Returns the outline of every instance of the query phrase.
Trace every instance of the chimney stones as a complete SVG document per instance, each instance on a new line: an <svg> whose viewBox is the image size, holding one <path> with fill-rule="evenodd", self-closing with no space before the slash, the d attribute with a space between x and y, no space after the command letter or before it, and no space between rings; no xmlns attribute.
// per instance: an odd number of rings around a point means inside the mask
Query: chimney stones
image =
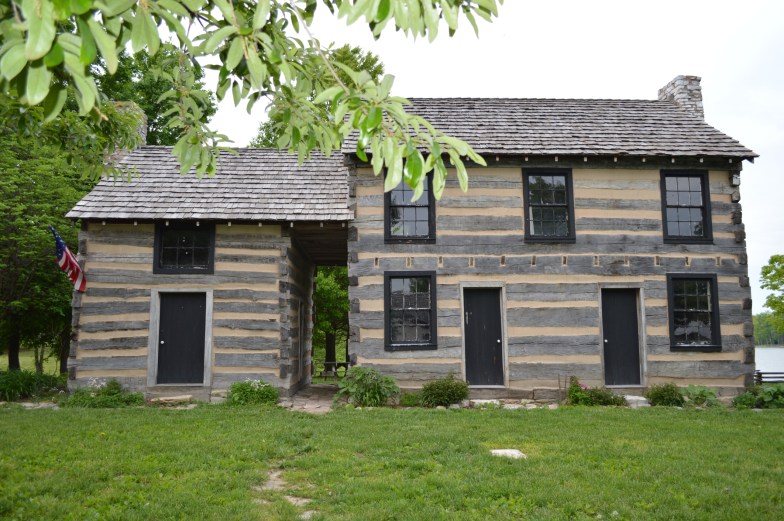
<svg viewBox="0 0 784 521"><path fill-rule="evenodd" d="M658 99L662 101L668 101L673 102L680 107L700 119L704 120L703 102L700 83L701 78L696 76L689 76L679 75L658 91Z"/></svg>

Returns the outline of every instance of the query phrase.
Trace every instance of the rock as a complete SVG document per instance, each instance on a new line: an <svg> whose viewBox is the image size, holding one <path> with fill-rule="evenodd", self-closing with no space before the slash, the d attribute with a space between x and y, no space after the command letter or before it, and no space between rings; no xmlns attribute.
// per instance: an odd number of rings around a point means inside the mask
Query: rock
<svg viewBox="0 0 784 521"><path fill-rule="evenodd" d="M175 410L190 410L194 409L199 405L195 403L190 403L190 404L178 406L174 407Z"/></svg>
<svg viewBox="0 0 784 521"><path fill-rule="evenodd" d="M532 409L536 409L538 408L537 404L533 403L529 403L525 405L525 408L528 410Z"/></svg>
<svg viewBox="0 0 784 521"><path fill-rule="evenodd" d="M469 400L472 407L494 406L498 407L502 406L500 400L492 399L477 399L473 400Z"/></svg>
<svg viewBox="0 0 784 521"><path fill-rule="evenodd" d="M558 409L558 407L559 407L557 403L552 403L547 406L548 409L553 410Z"/></svg>
<svg viewBox="0 0 784 521"><path fill-rule="evenodd" d="M438 406L437 405L436 410L446 410L446 407L442 406Z"/></svg>
<svg viewBox="0 0 784 521"><path fill-rule="evenodd" d="M505 404L504 403L503 408L507 410L516 410L523 409L525 405L519 404Z"/></svg>
<svg viewBox="0 0 784 521"><path fill-rule="evenodd" d="M533 402L533 400L527 399L522 399L518 402L522 405L527 405Z"/></svg>
<svg viewBox="0 0 784 521"><path fill-rule="evenodd" d="M186 402L190 402L192 399L192 395L178 395L176 396L172 396L158 397L150 399L150 403L157 403L168 404Z"/></svg>
<svg viewBox="0 0 784 521"><path fill-rule="evenodd" d="M313 500L306 498L302 498L294 496L284 495L284 499L293 505L298 506L303 506L311 502Z"/></svg>
<svg viewBox="0 0 784 521"><path fill-rule="evenodd" d="M456 403L457 404L451 404L449 405L449 409L461 409L461 405Z"/></svg>
<svg viewBox="0 0 784 521"><path fill-rule="evenodd" d="M647 399L641 396L631 395L624 395L624 399L625 398L629 407L634 409L639 408L646 407L650 407L650 404Z"/></svg>
<svg viewBox="0 0 784 521"><path fill-rule="evenodd" d="M471 404L470 400L466 399L461 401L460 404L462 408L469 408Z"/></svg>
<svg viewBox="0 0 784 521"><path fill-rule="evenodd" d="M516 449L493 449L489 452L493 455L499 457L504 457L514 459L527 459L527 455Z"/></svg>
<svg viewBox="0 0 784 521"><path fill-rule="evenodd" d="M297 517L301 520L305 520L306 521L311 519L314 515L319 514L317 513L319 512L310 510L311 511L306 511L301 514Z"/></svg>

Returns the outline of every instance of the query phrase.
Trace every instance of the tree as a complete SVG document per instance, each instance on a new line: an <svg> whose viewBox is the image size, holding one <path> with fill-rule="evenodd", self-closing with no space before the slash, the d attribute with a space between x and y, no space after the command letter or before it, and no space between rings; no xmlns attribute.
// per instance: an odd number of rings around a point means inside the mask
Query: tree
<svg viewBox="0 0 784 521"><path fill-rule="evenodd" d="M36 368L40 371L46 351L66 345L70 330L72 285L55 264L55 240L47 227L53 224L67 243L76 246L76 231L63 216L89 189L90 184L73 165L68 164L65 157L55 147L43 144L34 136L20 136L0 127L0 206L0 341L0 346L8 351L9 369L19 369L19 350L22 345L35 347ZM74 133L82 132L81 119L65 112L63 123L74 125ZM0 95L0 107L5 110L19 110L16 106ZM61 369L65 358L61 356Z"/></svg>
<svg viewBox="0 0 784 521"><path fill-rule="evenodd" d="M185 173L195 168L197 176L216 172L220 145L225 138L210 130L203 121L201 108L194 94L194 63L216 56L220 65L207 65L218 70L217 96L220 101L230 91L236 105L245 99L249 110L262 96L271 100L270 118L285 123L278 144L304 159L316 148L328 154L337 149L351 132L358 133L357 156L366 161L370 150L375 174L386 168L385 189L391 189L405 179L417 197L423 193L425 174L433 172L433 190L437 198L443 193L448 161L455 168L462 189L468 189L464 157L484 166L485 162L463 141L443 134L422 118L406 113L406 100L390 95L395 78L388 74L378 83L365 71L356 72L332 60L308 29L318 8L326 9L351 24L363 19L376 38L390 24L407 35L436 38L442 19L452 35L463 17L477 30L476 16L491 22L503 0L434 0L420 3L407 0L148 0L7 0L0 5L0 73L2 90L29 106L41 105L47 122L59 116L69 92L75 94L81 114L99 121L106 117L98 87L90 67L102 58L110 75L118 71L120 50L130 43L134 53L147 48L153 56L160 48L163 25L174 35L181 57L170 73L177 87L164 95L170 107L164 114L170 126L183 132L173 149ZM186 27L198 25L203 32L191 40ZM332 78L327 83L319 71L326 68ZM342 70L351 81L340 81L337 70Z"/></svg>
<svg viewBox="0 0 784 521"><path fill-rule="evenodd" d="M753 316L754 334L754 341L757 346L766 345L784 345L784 322L775 318L771 312L764 312Z"/></svg>
<svg viewBox="0 0 784 521"><path fill-rule="evenodd" d="M182 55L171 44L163 44L157 53L151 56L148 52L142 51L132 55L123 50L119 53L117 69L114 74L107 74L105 63L93 70L99 90L107 99L117 101L134 101L144 112L147 118L147 126L146 143L152 145L174 145L182 134L182 129L168 126L164 114L167 109L165 101L160 97L178 87L172 78L163 71L170 69ZM207 124L217 110L213 94L205 90L203 80L204 75L202 67L193 67L195 93L200 104L203 122Z"/></svg>
<svg viewBox="0 0 784 521"><path fill-rule="evenodd" d="M313 297L315 313L313 345L314 351L323 346L325 354L324 358L326 370L336 371L336 345L339 338L344 341L348 338L349 326L348 317L349 311L348 288L348 272L345 266L331 266L329 267L319 267L315 279L315 289Z"/></svg>
<svg viewBox="0 0 784 521"><path fill-rule="evenodd" d="M379 82L384 73L384 66L378 57L372 53L363 51L360 47L346 44L334 50L330 49L327 51L330 60L344 65L354 71L366 71L374 82ZM256 137L249 143L249 147L262 148L277 148L279 139L284 135L286 123L281 119L281 115L277 113L277 119L268 119L260 124ZM350 82L350 77L341 69L337 69L337 78L344 83ZM336 83L331 75L322 70L324 77L322 81L326 84L331 82L333 87ZM314 99L318 93L314 91L309 98Z"/></svg>
<svg viewBox="0 0 784 521"><path fill-rule="evenodd" d="M775 328L779 332L784 332L784 255L774 255L770 257L768 264L763 267L761 271L762 288L773 292L766 297L765 306L772 311L771 320Z"/></svg>

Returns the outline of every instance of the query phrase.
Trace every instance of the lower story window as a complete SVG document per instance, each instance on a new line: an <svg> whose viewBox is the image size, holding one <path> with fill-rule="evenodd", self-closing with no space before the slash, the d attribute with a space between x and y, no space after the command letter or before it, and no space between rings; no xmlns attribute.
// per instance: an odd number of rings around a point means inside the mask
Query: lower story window
<svg viewBox="0 0 784 521"><path fill-rule="evenodd" d="M716 289L716 275L673 274L668 276L669 315L670 325L670 341L672 350L717 351L721 349L721 341L719 327L718 301Z"/></svg>
<svg viewBox="0 0 784 521"><path fill-rule="evenodd" d="M385 276L385 346L387 350L435 349L437 344L436 321L435 272L387 272Z"/></svg>

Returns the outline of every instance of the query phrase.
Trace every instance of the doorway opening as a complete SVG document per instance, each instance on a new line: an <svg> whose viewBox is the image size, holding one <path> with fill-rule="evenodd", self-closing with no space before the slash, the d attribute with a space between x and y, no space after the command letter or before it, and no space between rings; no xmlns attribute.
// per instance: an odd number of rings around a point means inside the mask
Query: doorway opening
<svg viewBox="0 0 784 521"><path fill-rule="evenodd" d="M314 315L312 342L312 383L326 383L333 382L345 376L349 366L348 344L349 328L348 270L345 266L318 266L316 270L313 299Z"/></svg>

